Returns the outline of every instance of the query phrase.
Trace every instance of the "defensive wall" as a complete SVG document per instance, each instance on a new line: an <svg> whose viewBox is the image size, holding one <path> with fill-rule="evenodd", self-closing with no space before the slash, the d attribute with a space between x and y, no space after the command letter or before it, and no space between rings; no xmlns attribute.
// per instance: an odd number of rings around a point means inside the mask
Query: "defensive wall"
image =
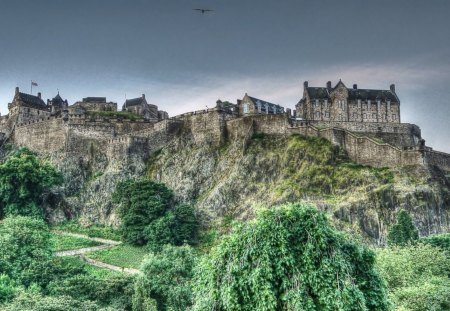
<svg viewBox="0 0 450 311"><path fill-rule="evenodd" d="M367 127L360 127L356 133L341 127L337 127L343 122L338 122L339 124L330 123L328 127L325 127L326 123L321 123L322 128L316 127L317 123L312 123L307 121L291 120L289 116L285 115L254 115L232 120L227 122L227 130L231 139L243 138L248 139L255 133L287 135L294 134L299 134L305 136L309 136L322 137L343 148L352 160L358 163L378 167L391 167L411 165L435 165L445 170L450 170L450 155L445 153L435 151L424 148L418 144L414 146L396 146L367 136L363 130L367 130L369 134L380 131L373 123ZM398 124L398 132L407 135L420 133L420 130L415 125L407 124ZM349 129L354 125L348 124Z"/></svg>
<svg viewBox="0 0 450 311"><path fill-rule="evenodd" d="M196 144L219 146L229 139L242 139L247 140L255 133L282 135L300 134L301 135L322 137L343 148L352 160L358 163L380 167L386 166L390 167L421 164L437 166L445 170L450 170L450 155L442 152L435 151L421 144L420 129L412 124L337 122L317 122L294 120L287 114L267 115L255 115L238 118L232 113L217 108L187 113L155 123L138 120L124 120L99 118L95 119L72 115L67 118L53 116L17 124L13 135L14 143L39 152L49 152L62 151L87 155L94 148L103 153L110 159L124 159L131 155L138 155L145 158L154 151L164 147L168 143L179 133L190 135Z"/></svg>

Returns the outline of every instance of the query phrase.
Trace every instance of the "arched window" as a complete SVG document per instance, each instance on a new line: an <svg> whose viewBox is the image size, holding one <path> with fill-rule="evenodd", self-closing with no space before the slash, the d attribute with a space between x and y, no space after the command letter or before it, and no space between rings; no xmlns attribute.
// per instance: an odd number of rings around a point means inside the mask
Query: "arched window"
<svg viewBox="0 0 450 311"><path fill-rule="evenodd" d="M315 119L320 119L320 112L318 111L316 111L315 115Z"/></svg>
<svg viewBox="0 0 450 311"><path fill-rule="evenodd" d="M246 102L243 107L244 113L249 113L249 106Z"/></svg>

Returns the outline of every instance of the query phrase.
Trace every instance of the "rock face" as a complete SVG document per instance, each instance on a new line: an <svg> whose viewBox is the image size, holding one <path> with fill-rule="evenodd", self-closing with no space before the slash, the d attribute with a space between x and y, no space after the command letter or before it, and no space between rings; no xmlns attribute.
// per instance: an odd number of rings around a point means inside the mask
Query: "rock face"
<svg viewBox="0 0 450 311"><path fill-rule="evenodd" d="M267 207L288 202L306 201L329 213L338 227L375 243L384 243L387 232L399 207L409 210L422 235L450 230L450 184L445 172L431 165L416 164L416 158L410 161L413 165L379 168L354 164L349 158L363 159L361 154L352 149L337 147L344 141L348 145L360 146L369 139L357 136L348 141L342 131L304 127L292 128L285 116L247 118L228 120L228 115L215 111L206 113L192 114L181 119L172 119L153 124L147 124L139 131L121 131L122 135L117 135L119 127L115 124L67 124L59 119L44 121L55 126L53 131L39 123L18 127L15 133L17 143L28 147L49 158L65 175L65 186L47 198L46 205L49 218L54 221L78 217L85 223L101 223L115 225L119 223L111 197L118 182L129 177L147 176L168 185L179 199L194 204L203 222L207 224L222 218L251 219L259 207ZM367 155L382 161L379 150L366 149ZM36 143L38 136L47 138ZM406 153L399 149L398 154ZM416 155L419 151L410 151Z"/></svg>

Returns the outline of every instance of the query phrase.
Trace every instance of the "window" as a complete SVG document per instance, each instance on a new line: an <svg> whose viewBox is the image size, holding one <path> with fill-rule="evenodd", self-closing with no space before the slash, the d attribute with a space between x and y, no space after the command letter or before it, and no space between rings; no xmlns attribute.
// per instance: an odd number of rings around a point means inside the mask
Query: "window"
<svg viewBox="0 0 450 311"><path fill-rule="evenodd" d="M358 99L357 104L359 109L360 107L361 109L361 99Z"/></svg>
<svg viewBox="0 0 450 311"><path fill-rule="evenodd" d="M316 111L315 116L316 119L320 119L320 112L318 111Z"/></svg>
<svg viewBox="0 0 450 311"><path fill-rule="evenodd" d="M269 105L267 104L265 104L265 109L267 115L269 112Z"/></svg>
<svg viewBox="0 0 450 311"><path fill-rule="evenodd" d="M257 104L259 114L260 112L261 114L261 102L258 101Z"/></svg>
<svg viewBox="0 0 450 311"><path fill-rule="evenodd" d="M371 100L368 100L367 102L368 110L372 109L371 108Z"/></svg>
<svg viewBox="0 0 450 311"><path fill-rule="evenodd" d="M330 114L327 110L325 113L325 117L328 118L330 117Z"/></svg>
<svg viewBox="0 0 450 311"><path fill-rule="evenodd" d="M396 114L392 114L392 120L397 120L397 115Z"/></svg>
<svg viewBox="0 0 450 311"><path fill-rule="evenodd" d="M367 117L366 113L363 114L363 119L366 119Z"/></svg>
<svg viewBox="0 0 450 311"><path fill-rule="evenodd" d="M355 111L353 114L353 118L356 119L357 119L358 115Z"/></svg>
<svg viewBox="0 0 450 311"><path fill-rule="evenodd" d="M319 101L317 98L315 101L315 106L316 108L319 107Z"/></svg>
<svg viewBox="0 0 450 311"><path fill-rule="evenodd" d="M375 113L373 113L372 116L373 119L377 119L375 118L377 117Z"/></svg>
<svg viewBox="0 0 450 311"><path fill-rule="evenodd" d="M244 104L243 108L244 112L245 113L249 113L249 104L245 103L247 104Z"/></svg>
<svg viewBox="0 0 450 311"><path fill-rule="evenodd" d="M324 101L324 105L327 109L328 107L328 102L326 98Z"/></svg>

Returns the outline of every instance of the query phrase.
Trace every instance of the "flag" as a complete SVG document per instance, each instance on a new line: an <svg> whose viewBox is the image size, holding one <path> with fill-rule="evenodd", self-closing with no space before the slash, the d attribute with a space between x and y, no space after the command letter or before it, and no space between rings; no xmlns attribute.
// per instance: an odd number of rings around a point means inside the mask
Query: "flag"
<svg viewBox="0 0 450 311"><path fill-rule="evenodd" d="M32 81L32 83L31 81L32 86L38 86L38 84L37 83Z"/></svg>

